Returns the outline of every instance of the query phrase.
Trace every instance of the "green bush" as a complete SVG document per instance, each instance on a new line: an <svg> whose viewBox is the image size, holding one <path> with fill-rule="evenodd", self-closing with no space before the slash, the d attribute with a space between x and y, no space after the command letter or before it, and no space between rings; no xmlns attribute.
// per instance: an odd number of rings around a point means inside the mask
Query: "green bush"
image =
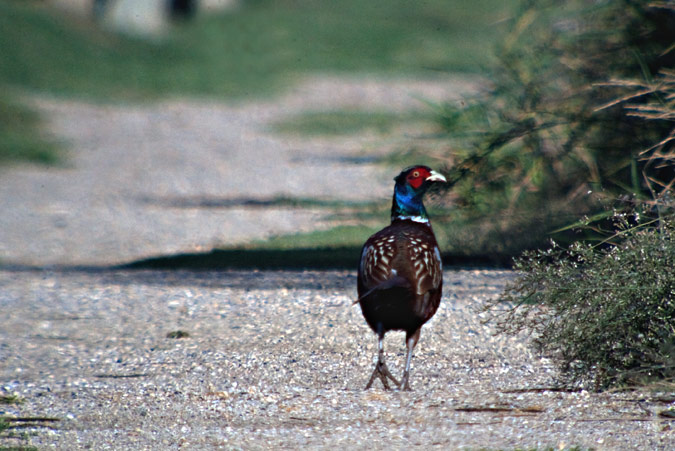
<svg viewBox="0 0 675 451"><path fill-rule="evenodd" d="M467 101L461 109L448 105L440 107L439 120L448 135L447 172L454 182L453 193L465 219L479 224L477 231L496 230L498 234L522 238L512 247L523 249L545 245L548 232L562 228L583 214L594 215L604 211L608 202L626 194L641 199L658 197L672 180L674 139L673 108L675 96L675 3L644 0L614 0L601 2L580 0L536 0L524 2L498 52L500 67L493 74L493 88L484 95ZM555 238L569 243L580 236L569 234ZM479 241L464 236L455 246ZM481 222L481 217L489 217L489 223Z"/></svg>
<svg viewBox="0 0 675 451"><path fill-rule="evenodd" d="M600 250L589 244L577 243L566 249L555 245L546 250L528 252L516 261L516 269L521 272L521 276L508 286L503 295L488 305L490 319L496 319L500 331L510 333L526 331L532 334L535 347L555 360L560 370L561 382L568 385L592 385L596 390L618 384L638 384L656 380L675 382L675 217L671 210L669 218L635 225L637 216L618 215L614 218L619 233L611 238L619 242Z"/></svg>

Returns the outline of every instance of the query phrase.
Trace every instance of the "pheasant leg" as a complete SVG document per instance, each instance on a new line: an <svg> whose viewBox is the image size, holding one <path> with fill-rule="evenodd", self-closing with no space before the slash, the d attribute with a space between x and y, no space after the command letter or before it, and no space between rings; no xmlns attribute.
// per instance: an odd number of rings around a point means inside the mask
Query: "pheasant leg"
<svg viewBox="0 0 675 451"><path fill-rule="evenodd" d="M400 386L400 382L392 375L387 366L384 359L383 341L383 337L380 337L378 341L379 350L378 355L378 360L375 366L375 368L365 388L367 390L369 389L377 378L379 378L384 386L385 390L389 390L390 386L388 380L389 378L393 381L396 386Z"/></svg>
<svg viewBox="0 0 675 451"><path fill-rule="evenodd" d="M401 381L400 388L405 391L410 391L412 390L409 383L409 379L411 363L413 351L419 339L421 329L418 329L412 334L407 335L406 340L407 351L406 364L403 376Z"/></svg>

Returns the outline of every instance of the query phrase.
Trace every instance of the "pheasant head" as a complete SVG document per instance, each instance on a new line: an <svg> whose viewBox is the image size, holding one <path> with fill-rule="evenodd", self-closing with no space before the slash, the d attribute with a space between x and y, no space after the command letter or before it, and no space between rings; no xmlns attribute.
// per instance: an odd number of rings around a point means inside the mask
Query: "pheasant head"
<svg viewBox="0 0 675 451"><path fill-rule="evenodd" d="M417 222L428 222L428 217L422 199L424 194L433 182L446 182L445 177L439 173L431 170L428 166L414 166L404 169L394 180L396 181L392 203L391 218L392 221L397 220L409 219Z"/></svg>

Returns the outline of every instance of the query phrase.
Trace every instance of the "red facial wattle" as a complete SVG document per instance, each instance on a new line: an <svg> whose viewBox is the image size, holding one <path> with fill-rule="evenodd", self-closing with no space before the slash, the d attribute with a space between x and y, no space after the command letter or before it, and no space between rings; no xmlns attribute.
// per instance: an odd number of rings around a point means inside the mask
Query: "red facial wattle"
<svg viewBox="0 0 675 451"><path fill-rule="evenodd" d="M431 175L429 171L424 168L416 168L411 170L406 179L408 184L415 190L419 189L426 179Z"/></svg>

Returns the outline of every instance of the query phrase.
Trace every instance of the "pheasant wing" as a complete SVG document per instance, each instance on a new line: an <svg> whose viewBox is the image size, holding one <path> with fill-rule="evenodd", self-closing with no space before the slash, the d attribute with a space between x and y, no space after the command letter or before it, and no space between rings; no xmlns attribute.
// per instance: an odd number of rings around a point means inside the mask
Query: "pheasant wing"
<svg viewBox="0 0 675 451"><path fill-rule="evenodd" d="M358 274L358 281L359 297L364 297L369 293L376 289L382 289L391 288L399 284L403 284L410 285L403 277L399 277L396 270L392 265L395 259L397 250L396 243L396 235L387 233L387 228L367 239L362 250Z"/></svg>

